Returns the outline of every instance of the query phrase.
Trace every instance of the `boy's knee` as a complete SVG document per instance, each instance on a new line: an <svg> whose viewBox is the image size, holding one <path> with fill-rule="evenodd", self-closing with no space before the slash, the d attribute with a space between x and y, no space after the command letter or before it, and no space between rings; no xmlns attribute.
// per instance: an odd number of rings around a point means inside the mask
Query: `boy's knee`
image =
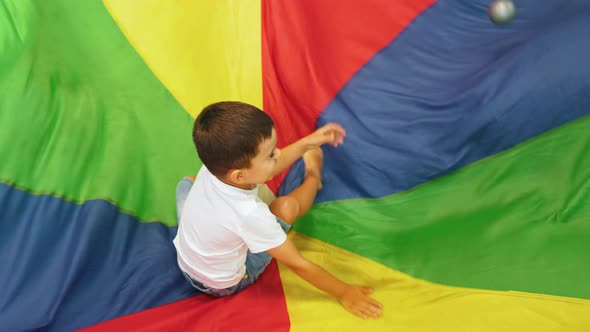
<svg viewBox="0 0 590 332"><path fill-rule="evenodd" d="M283 196L276 199L271 203L269 207L272 213L284 221L289 224L293 224L296 220L298 216L300 208L299 203L295 198L287 196Z"/></svg>
<svg viewBox="0 0 590 332"><path fill-rule="evenodd" d="M181 196L186 196L192 187L194 183L194 180L188 177L183 177L178 183L176 187L176 193L177 199Z"/></svg>

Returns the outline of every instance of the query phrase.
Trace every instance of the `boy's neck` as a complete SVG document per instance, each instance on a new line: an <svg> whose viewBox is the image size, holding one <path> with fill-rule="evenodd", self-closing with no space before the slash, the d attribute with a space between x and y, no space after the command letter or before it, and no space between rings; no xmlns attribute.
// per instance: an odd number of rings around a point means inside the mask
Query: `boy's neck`
<svg viewBox="0 0 590 332"><path fill-rule="evenodd" d="M240 189L247 190L251 190L255 188L256 186L256 184L239 184L227 179L222 178L218 178L220 181L226 184Z"/></svg>

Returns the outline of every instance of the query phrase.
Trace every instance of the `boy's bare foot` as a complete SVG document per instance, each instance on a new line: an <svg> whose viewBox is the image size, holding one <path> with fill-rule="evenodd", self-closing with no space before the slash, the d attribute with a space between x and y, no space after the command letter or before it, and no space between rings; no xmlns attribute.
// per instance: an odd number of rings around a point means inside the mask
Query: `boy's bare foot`
<svg viewBox="0 0 590 332"><path fill-rule="evenodd" d="M316 178L318 181L318 190L323 187L322 182L323 155L322 149L318 147L308 151L303 154L303 159L305 166L305 178L312 177Z"/></svg>

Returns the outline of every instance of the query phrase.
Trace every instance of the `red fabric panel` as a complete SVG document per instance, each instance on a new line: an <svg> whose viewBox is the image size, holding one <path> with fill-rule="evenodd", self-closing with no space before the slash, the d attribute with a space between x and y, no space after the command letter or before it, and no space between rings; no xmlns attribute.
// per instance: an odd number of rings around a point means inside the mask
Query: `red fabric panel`
<svg viewBox="0 0 590 332"><path fill-rule="evenodd" d="M263 79L263 108L275 121L278 133L278 146L282 147L313 131L318 116L343 86L374 54L387 45L419 14L436 0L376 0L369 2L354 0L347 1L339 0L262 0L262 57ZM284 173L267 184L275 193L284 177Z"/></svg>
<svg viewBox="0 0 590 332"><path fill-rule="evenodd" d="M181 331L197 331L201 332L228 331L258 332L265 331L290 331L290 323L277 263L273 260L267 269L261 276L259 280L236 295L217 299L206 295L199 295L180 301L114 319L83 329L84 332L110 331L140 331L144 332Z"/></svg>

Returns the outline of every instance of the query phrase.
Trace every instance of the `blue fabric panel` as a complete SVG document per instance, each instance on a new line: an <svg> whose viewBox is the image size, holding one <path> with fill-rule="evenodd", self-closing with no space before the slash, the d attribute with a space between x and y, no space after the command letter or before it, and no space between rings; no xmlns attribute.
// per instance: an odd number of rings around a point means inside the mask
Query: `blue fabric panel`
<svg viewBox="0 0 590 332"><path fill-rule="evenodd" d="M79 205L50 196L30 194L0 183L0 331L42 330L47 331L69 331L138 311L179 300L198 293L188 285L176 265L176 254L172 242L177 228L169 228L160 223L141 223L135 217L121 212L111 203L101 200L95 200Z"/></svg>
<svg viewBox="0 0 590 332"><path fill-rule="evenodd" d="M344 145L337 149L325 147L324 187L315 201L321 201L363 197L378 197L406 190L502 151L570 121L590 113L590 41L590 0L515 0L518 10L515 20L508 26L494 26L487 16L488 0L440 0L418 17L386 47L379 52L351 78L320 116L317 126L334 121L342 124L349 134ZM281 195L289 192L301 182L303 169L300 161L292 169L279 191Z"/></svg>

